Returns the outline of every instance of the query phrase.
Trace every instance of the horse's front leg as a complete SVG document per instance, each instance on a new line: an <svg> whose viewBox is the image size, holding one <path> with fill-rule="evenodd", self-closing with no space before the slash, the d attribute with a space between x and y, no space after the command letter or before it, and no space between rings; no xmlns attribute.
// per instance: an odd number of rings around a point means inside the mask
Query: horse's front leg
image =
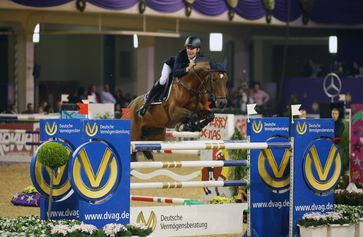
<svg viewBox="0 0 363 237"><path fill-rule="evenodd" d="M208 110L202 110L200 114L200 119L201 119L196 126L197 131L200 131L212 121L213 121L215 117L214 113Z"/></svg>
<svg viewBox="0 0 363 237"><path fill-rule="evenodd" d="M169 112L171 120L177 123L176 129L179 131L195 131L195 126L199 123L198 116L196 113L192 111L185 108L175 106L171 108Z"/></svg>

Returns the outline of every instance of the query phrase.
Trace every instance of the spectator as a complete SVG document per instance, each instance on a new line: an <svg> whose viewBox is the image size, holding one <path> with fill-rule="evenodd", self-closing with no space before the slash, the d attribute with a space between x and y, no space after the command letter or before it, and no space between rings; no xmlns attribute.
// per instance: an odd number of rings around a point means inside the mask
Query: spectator
<svg viewBox="0 0 363 237"><path fill-rule="evenodd" d="M334 132L335 137L333 140L337 145L340 141L344 131L345 127L345 126L341 118L340 117L340 113L338 108L333 108L331 111L331 116L333 119L335 123Z"/></svg>
<svg viewBox="0 0 363 237"><path fill-rule="evenodd" d="M302 119L306 119L307 117L307 112L305 108L300 108L299 111L300 113L299 118Z"/></svg>
<svg viewBox="0 0 363 237"><path fill-rule="evenodd" d="M8 113L13 114L18 114L18 111L17 106L14 102L12 105L11 103L10 109Z"/></svg>
<svg viewBox="0 0 363 237"><path fill-rule="evenodd" d="M254 84L253 95L252 97L255 102L257 106L263 106L269 101L270 97L267 93L260 88L260 84L261 83L257 82Z"/></svg>
<svg viewBox="0 0 363 237"><path fill-rule="evenodd" d="M101 103L101 99L100 95L97 91L97 89L95 85L90 85L88 89L88 94L87 92L89 103Z"/></svg>
<svg viewBox="0 0 363 237"><path fill-rule="evenodd" d="M104 103L110 103L114 104L116 103L116 99L114 97L110 92L109 90L109 86L108 84L104 84L104 89L101 94L101 102Z"/></svg>
<svg viewBox="0 0 363 237"><path fill-rule="evenodd" d="M355 77L357 77L360 73L359 66L357 62L358 61L353 61L351 71L350 69L349 75Z"/></svg>
<svg viewBox="0 0 363 237"><path fill-rule="evenodd" d="M121 89L118 89L116 92L115 98L116 100L116 104L119 105L120 108L125 108L127 103L126 99L123 95L123 93Z"/></svg>
<svg viewBox="0 0 363 237"><path fill-rule="evenodd" d="M32 103L27 103L27 109L21 113L24 114L33 114L34 113L33 108L33 107Z"/></svg>
<svg viewBox="0 0 363 237"><path fill-rule="evenodd" d="M42 114L44 114L45 113L44 108L42 105L39 105L38 108L37 113Z"/></svg>

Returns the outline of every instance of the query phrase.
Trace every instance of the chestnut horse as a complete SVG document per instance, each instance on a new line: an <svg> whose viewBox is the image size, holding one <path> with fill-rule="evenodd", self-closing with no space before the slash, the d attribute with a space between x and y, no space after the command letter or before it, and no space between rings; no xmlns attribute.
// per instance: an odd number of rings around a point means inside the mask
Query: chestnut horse
<svg viewBox="0 0 363 237"><path fill-rule="evenodd" d="M226 95L226 85L228 77L224 70L212 69L209 61L203 59L196 62L196 65L187 74L180 78L175 78L172 83L171 89L168 99L157 105L151 105L143 118L138 117L137 112L143 103L145 95L139 96L131 102L129 106L131 115L131 141L165 141L165 136L166 128L175 128L179 131L199 131L214 119L214 115L209 109L207 104L208 99L213 101L218 108L222 108L227 104ZM151 151L145 151L144 154L147 159L153 159ZM132 159L136 161L136 153L133 153Z"/></svg>

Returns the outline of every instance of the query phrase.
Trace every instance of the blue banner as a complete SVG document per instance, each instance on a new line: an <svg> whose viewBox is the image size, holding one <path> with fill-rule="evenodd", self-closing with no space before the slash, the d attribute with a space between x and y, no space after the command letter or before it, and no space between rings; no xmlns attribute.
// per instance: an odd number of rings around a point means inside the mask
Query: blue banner
<svg viewBox="0 0 363 237"><path fill-rule="evenodd" d="M275 149L253 150L250 151L250 211L249 231L248 236L259 237L275 237L288 235L289 195L290 178L289 175L290 170L289 165L291 153L289 149L273 148ZM250 142L289 142L289 118L259 118L257 119L250 119L247 126L247 131L249 136Z"/></svg>
<svg viewBox="0 0 363 237"><path fill-rule="evenodd" d="M332 211L333 207L333 189L337 183L341 173L342 161L337 147L331 140L334 136L334 121L331 119L296 119L291 129L294 140L294 158L292 162L291 176L293 177L293 182L290 190L292 203L290 209L290 216L293 220L290 220L290 236L299 236L297 225L299 221L305 213L312 212L323 212Z"/></svg>
<svg viewBox="0 0 363 237"><path fill-rule="evenodd" d="M129 224L130 212L130 121L124 120L84 120L83 124L84 138L89 141L79 146L73 154L72 160L68 171L72 186L79 197L79 210L80 220L86 223L92 224L100 228L109 223Z"/></svg>
<svg viewBox="0 0 363 237"><path fill-rule="evenodd" d="M46 120L40 120L40 142L56 142L61 144L66 147L69 152L69 156L71 157L74 150L85 141L82 137L82 124L80 120L76 119L50 119ZM53 194L54 201L52 203L51 219L78 219L78 199L72 190L67 171L69 165L69 161L65 166L58 168L57 173L53 182L54 187ZM35 187L42 195L40 202L40 215L42 219L47 219L48 199L50 187L50 180L51 170L40 164L37 158L37 153L36 151L31 162L30 171L33 184Z"/></svg>

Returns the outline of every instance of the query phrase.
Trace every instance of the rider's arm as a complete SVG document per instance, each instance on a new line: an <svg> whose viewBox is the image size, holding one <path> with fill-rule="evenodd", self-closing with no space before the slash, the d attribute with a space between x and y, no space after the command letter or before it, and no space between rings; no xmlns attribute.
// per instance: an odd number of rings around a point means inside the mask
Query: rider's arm
<svg viewBox="0 0 363 237"><path fill-rule="evenodd" d="M186 52L181 51L176 57L173 69L173 76L176 77L181 77L185 75L188 71L187 66L188 68L188 63L185 62L189 62L188 58L186 54Z"/></svg>

